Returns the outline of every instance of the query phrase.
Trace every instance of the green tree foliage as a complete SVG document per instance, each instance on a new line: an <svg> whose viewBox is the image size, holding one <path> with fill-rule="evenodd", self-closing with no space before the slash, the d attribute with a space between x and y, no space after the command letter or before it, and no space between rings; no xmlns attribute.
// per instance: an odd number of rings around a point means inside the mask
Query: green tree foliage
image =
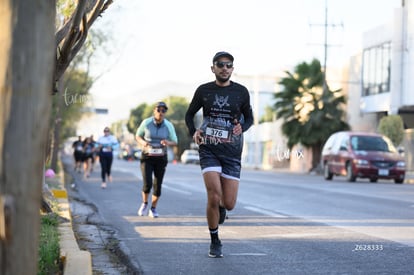
<svg viewBox="0 0 414 275"><path fill-rule="evenodd" d="M56 24L57 28L56 37L56 43L57 47L54 77L56 82L60 80L72 61L81 49L85 42L88 36L90 28L97 18L102 16L102 15L113 2L113 0L98 0L78 1L74 5L74 1L64 0L57 0L57 9Z"/></svg>
<svg viewBox="0 0 414 275"><path fill-rule="evenodd" d="M380 120L378 128L378 132L390 138L393 143L395 146L399 146L401 143L403 139L404 133L404 124L402 118L398 115L389 115L384 117Z"/></svg>
<svg viewBox="0 0 414 275"><path fill-rule="evenodd" d="M56 27L57 25L59 29L60 28L63 26L63 22L62 21L66 19L64 18L70 18L71 15L75 12L77 4L73 1L63 0L58 0L56 3L56 7L57 11L56 16Z"/></svg>
<svg viewBox="0 0 414 275"><path fill-rule="evenodd" d="M296 66L293 74L286 70L287 77L281 79L279 83L284 89L275 95L276 102L274 106L276 111L276 116L283 119L282 130L283 134L288 138L288 147L291 148L297 144L301 144L306 147L312 148L312 169L317 168L320 160L320 155L322 146L329 136L333 133L342 130L349 129L349 125L345 122L345 113L342 107L346 103L346 99L340 90L331 91L328 86L324 90L324 74L321 69L321 65L319 61L315 59L310 63L303 62Z"/></svg>
<svg viewBox="0 0 414 275"><path fill-rule="evenodd" d="M180 156L184 150L189 148L192 140L188 133L184 118L189 102L183 97L171 96L161 101L165 101L168 107L168 111L165 117L174 124L178 139L177 156ZM131 111L128 121L127 128L130 133L135 134L136 130L140 124L144 119L153 115L153 109L156 102L152 102L149 104L145 103L141 104Z"/></svg>
<svg viewBox="0 0 414 275"><path fill-rule="evenodd" d="M64 140L68 137L76 135L77 122L82 118L84 108L90 100L89 90L93 83L93 80L89 77L85 71L79 70L69 70L64 76L64 88L63 94L58 94L53 97L53 108L52 119L56 119L56 111L61 107L60 118L62 124L60 134L60 140ZM60 104L59 101L63 101ZM55 121L51 122L55 124Z"/></svg>
<svg viewBox="0 0 414 275"><path fill-rule="evenodd" d="M268 122L270 122L274 120L275 116L275 112L272 106L266 106L265 108L265 112L261 118L260 117L259 123Z"/></svg>
<svg viewBox="0 0 414 275"><path fill-rule="evenodd" d="M184 150L190 148L190 146L192 139L189 134L187 127L185 123L185 114L188 108L189 102L183 97L171 96L165 100L169 108L167 114L167 118L174 124L178 138L177 155L180 156Z"/></svg>
<svg viewBox="0 0 414 275"><path fill-rule="evenodd" d="M133 108L130 112L130 115L127 124L127 128L130 133L135 134L137 128L145 117L144 116L144 112L147 108L148 104L144 103L139 105L134 109Z"/></svg>
<svg viewBox="0 0 414 275"><path fill-rule="evenodd" d="M93 31L90 28L93 23L109 6L114 1L110 0L96 0L80 1L76 2L67 0L57 0L56 5L57 11L55 21L57 30L55 39L57 47L56 52L56 58L54 74L54 81L57 83L53 89L56 96L53 100L53 112L51 116L49 144L46 154L48 163L50 158L50 168L57 170L58 152L62 140L67 137L75 135L76 122L80 120L83 107L88 99L87 94L93 82L89 76L89 69L92 57L97 47L102 46L106 41L106 35L101 30Z"/></svg>
<svg viewBox="0 0 414 275"><path fill-rule="evenodd" d="M124 141L125 140L124 131L125 128L123 128L127 125L127 121L126 119L122 119L111 123L110 127L111 131L120 141Z"/></svg>

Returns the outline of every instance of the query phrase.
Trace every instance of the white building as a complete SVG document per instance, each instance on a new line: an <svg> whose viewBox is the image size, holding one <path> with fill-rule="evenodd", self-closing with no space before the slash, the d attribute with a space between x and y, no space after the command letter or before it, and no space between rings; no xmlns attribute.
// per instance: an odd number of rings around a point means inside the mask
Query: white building
<svg viewBox="0 0 414 275"><path fill-rule="evenodd" d="M353 130L376 131L381 118L389 114L399 114L403 119L406 132L404 143L407 158L408 170L414 170L412 155L414 151L414 81L413 77L414 73L414 0L402 1L402 7L395 9L393 18L386 23L364 33L363 38L363 48L361 53L351 58L347 72L348 81L345 90L348 95L348 121Z"/></svg>

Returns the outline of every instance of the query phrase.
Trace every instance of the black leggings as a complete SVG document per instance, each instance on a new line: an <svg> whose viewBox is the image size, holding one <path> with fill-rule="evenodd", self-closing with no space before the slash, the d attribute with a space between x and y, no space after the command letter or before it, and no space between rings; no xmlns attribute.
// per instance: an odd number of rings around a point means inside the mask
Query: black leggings
<svg viewBox="0 0 414 275"><path fill-rule="evenodd" d="M110 154L100 154L99 159L101 166L101 174L102 182L106 182L106 175L109 177L111 174L111 168L113 160L113 156L112 153Z"/></svg>
<svg viewBox="0 0 414 275"><path fill-rule="evenodd" d="M150 193L153 186L153 195L157 197L161 197L161 187L166 168L168 161L166 156L164 157L145 157L141 159L141 171L143 179L143 186L142 191L146 194ZM154 175L154 180L152 179Z"/></svg>

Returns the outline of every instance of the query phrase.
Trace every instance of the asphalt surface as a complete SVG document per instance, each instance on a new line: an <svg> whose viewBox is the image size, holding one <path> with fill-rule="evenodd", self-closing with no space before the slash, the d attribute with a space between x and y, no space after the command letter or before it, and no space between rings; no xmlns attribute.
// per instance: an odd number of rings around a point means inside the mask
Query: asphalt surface
<svg viewBox="0 0 414 275"><path fill-rule="evenodd" d="M159 210L162 217L155 219L135 215L141 202L140 193L141 184L139 177L121 169L113 169L113 180L104 191L100 187L99 169L86 179L70 170L71 158L66 158L65 163L77 186L72 189L68 186L75 231L81 247L91 251L94 274L414 274L414 264L410 259L414 259L414 247L412 246L336 226L288 215L280 215L276 212L258 215L257 210L241 203L231 213L225 223L220 229L225 257L221 259L211 259L207 256L209 240L205 217L205 194L197 189L181 189L167 180ZM195 182L200 180L199 170L191 170ZM406 225L400 224L401 228L414 226L411 219ZM176 181L184 176L168 175ZM139 163L136 161L137 173Z"/></svg>

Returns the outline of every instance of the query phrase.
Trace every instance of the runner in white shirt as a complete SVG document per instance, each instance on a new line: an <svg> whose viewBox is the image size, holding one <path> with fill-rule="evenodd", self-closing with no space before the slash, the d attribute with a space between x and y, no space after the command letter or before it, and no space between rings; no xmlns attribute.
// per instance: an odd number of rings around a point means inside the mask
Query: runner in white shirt
<svg viewBox="0 0 414 275"><path fill-rule="evenodd" d="M104 130L104 135L99 138L97 142L99 155L99 159L101 166L101 172L102 182L101 186L103 189L106 188L106 176L110 182L112 181L111 170L113 159L113 150L117 148L119 144L117 140L114 136L110 134L110 129L106 126Z"/></svg>

